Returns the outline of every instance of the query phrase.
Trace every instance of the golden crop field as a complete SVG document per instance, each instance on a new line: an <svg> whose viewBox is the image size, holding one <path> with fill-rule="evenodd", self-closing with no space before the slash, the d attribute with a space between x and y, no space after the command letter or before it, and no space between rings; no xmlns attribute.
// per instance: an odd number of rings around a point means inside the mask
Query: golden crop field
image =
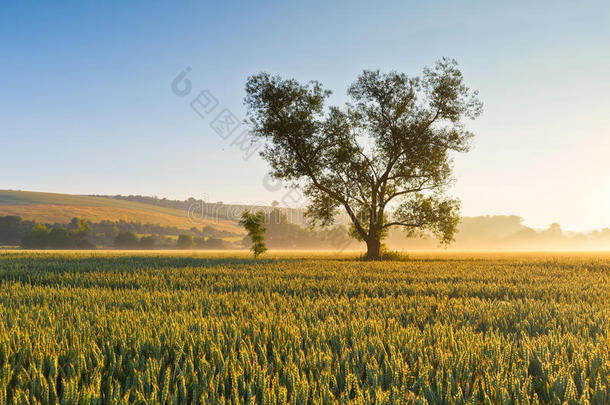
<svg viewBox="0 0 610 405"><path fill-rule="evenodd" d="M461 404L487 403L610 404L610 257L591 255L450 254L416 255L408 261L371 263L327 254L273 254L254 262L244 254L133 252L14 252L0 253L0 403L251 403L256 404L401 403Z"/></svg>

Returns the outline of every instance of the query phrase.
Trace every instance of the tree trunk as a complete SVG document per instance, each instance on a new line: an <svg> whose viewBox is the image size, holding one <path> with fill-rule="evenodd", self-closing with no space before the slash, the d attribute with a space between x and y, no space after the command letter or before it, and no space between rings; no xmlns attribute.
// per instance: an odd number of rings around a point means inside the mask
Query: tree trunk
<svg viewBox="0 0 610 405"><path fill-rule="evenodd" d="M366 259L369 260L381 260L381 243L379 239L373 238L371 238L366 241L367 245L367 250Z"/></svg>

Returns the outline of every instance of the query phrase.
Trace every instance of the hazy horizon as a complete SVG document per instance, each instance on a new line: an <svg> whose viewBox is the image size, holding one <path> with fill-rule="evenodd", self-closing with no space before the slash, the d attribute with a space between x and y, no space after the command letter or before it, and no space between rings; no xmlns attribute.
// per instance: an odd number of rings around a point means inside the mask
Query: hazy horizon
<svg viewBox="0 0 610 405"><path fill-rule="evenodd" d="M397 70L415 76L444 55L458 60L467 84L478 91L484 104L484 115L467 127L475 133L472 152L454 157L456 184L451 193L462 200L462 216L517 215L524 218L524 225L543 230L556 221L566 230L585 231L610 227L609 141L610 128L607 68L610 62L610 4L601 1L575 4L514 2L502 5L475 2L425 5L398 2L390 6L349 3L287 5L264 3L242 5L189 2L182 5L141 3L63 4L4 3L0 7L0 46L5 57L0 67L4 94L0 102L0 131L3 147L0 162L0 189L8 189L77 194L138 194L183 200L189 197L227 203L268 204L275 200L291 203L286 191L262 184L269 167L257 155L247 159L237 145L218 136L210 126L211 118L202 118L188 105L197 92L206 89L239 119L244 118L244 85L248 76L262 70L303 81L318 80L333 92L331 104L344 104L346 88L363 69ZM186 98L173 93L172 80L187 67L194 91Z"/></svg>
<svg viewBox="0 0 610 405"><path fill-rule="evenodd" d="M518 218L520 226L540 232L547 231L554 226L559 225L564 235L569 237L572 236L585 235L609 229L610 227L604 227L579 230L567 229L560 223L554 222L542 227L531 226L526 219L517 213L499 213L495 214L484 214L468 216L464 215L461 216L463 220L478 220L493 219L502 220L510 219L514 221ZM236 205L266 207L265 212L270 212L277 200L266 202L263 201L251 203L224 201L215 201L200 199L191 196L184 199L174 199L159 195L140 195L136 197L164 199L171 201L187 202L191 198L195 198L197 208L202 203L213 205L219 203L226 205ZM54 194L71 196L116 197L131 197L136 195L106 194L77 194L48 192L33 190L4 190L0 189L0 197L2 197L2 192L17 192L41 194ZM283 205L278 205L279 208L288 209L284 212L288 212L301 213L294 217L288 216L289 222L303 225L305 218L302 213L305 208L301 207L290 207ZM349 219L344 213L337 223L350 223ZM487 234L489 229L481 228L473 233L483 235ZM15 206L20 206L24 204L35 204L35 202L31 202L19 201ZM402 230L394 228L393 233L404 236ZM233 220L235 222L239 221L239 213L235 213ZM4 207L0 203L0 214L2 214L6 205ZM423 240L434 243L434 239L424 238ZM65 213L72 216L77 214L70 214L70 209L66 209ZM8 212L4 212L5 215L13 215ZM195 220L192 225L199 225ZM19 212L14 215L23 216ZM37 219L35 216L27 219ZM187 218L190 214L185 211ZM205 213L196 213L196 215L201 215ZM458 242L461 235L458 234Z"/></svg>

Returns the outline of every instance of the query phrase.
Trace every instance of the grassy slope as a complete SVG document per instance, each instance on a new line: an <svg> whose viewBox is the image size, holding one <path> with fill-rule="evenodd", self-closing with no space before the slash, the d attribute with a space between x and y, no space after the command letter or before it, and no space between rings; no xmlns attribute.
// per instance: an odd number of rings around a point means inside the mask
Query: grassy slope
<svg viewBox="0 0 610 405"><path fill-rule="evenodd" d="M181 228L188 229L194 226L198 227L209 225L217 229L235 232L242 232L235 223L224 220L199 220L195 223L189 220L185 211L168 208L147 204L101 197L24 191L0 190L0 215L18 215L25 219L43 222L66 222L77 215L92 221L123 219L129 221L137 221Z"/></svg>

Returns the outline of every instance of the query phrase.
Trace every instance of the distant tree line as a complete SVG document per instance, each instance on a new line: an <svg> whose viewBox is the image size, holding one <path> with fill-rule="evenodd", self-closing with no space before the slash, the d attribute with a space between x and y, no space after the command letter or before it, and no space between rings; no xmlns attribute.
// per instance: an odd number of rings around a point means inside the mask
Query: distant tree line
<svg viewBox="0 0 610 405"><path fill-rule="evenodd" d="M185 233L179 234L176 240L170 239L169 243L159 244L159 235L145 235L139 238L133 231L122 231L114 238L113 245L115 248L126 249L141 249L164 248L171 248L188 249L192 248L207 249L223 249L232 246L222 239L211 237L193 236Z"/></svg>
<svg viewBox="0 0 610 405"><path fill-rule="evenodd" d="M115 238L119 233L126 232L142 235L156 235L156 244L162 246L175 244L175 238L182 234L187 233L194 237L219 239L228 238L234 238L239 236L239 234L214 228L208 225L201 228L193 227L189 230L173 227L163 226L156 224L146 224L139 222L130 222L123 220L116 221L104 220L100 222L92 224L93 230L91 239L95 244L103 246L109 246L114 245Z"/></svg>
<svg viewBox="0 0 610 405"><path fill-rule="evenodd" d="M95 247L87 238L91 231L91 224L81 218L76 217L66 226L56 226L49 228L46 225L37 223L30 230L25 232L21 237L20 244L23 248L38 249L52 248L53 249L69 249L73 248L80 249L89 249Z"/></svg>
<svg viewBox="0 0 610 405"><path fill-rule="evenodd" d="M117 221L104 220L96 223L91 223L81 218L73 218L68 224L58 223L39 223L29 220L24 220L18 216L0 216L0 246L20 246L24 248L39 249L88 249L98 246L124 248L188 248L221 249L231 247L236 248L241 247L240 243L234 244L229 243L223 239L228 237L239 238L240 234L219 230L207 225L199 229L195 227L187 230L171 227L166 227L155 224L143 224L139 222Z"/></svg>
<svg viewBox="0 0 610 405"><path fill-rule="evenodd" d="M87 248L92 246L142 249L165 248L221 249L250 247L251 241L248 236L217 230L209 226L187 230L153 224L108 220L92 223L76 218L68 223L41 224L30 220L23 220L17 216L0 216L0 246L20 246L34 248ZM594 250L610 248L610 229L606 228L597 231L575 233L562 230L558 223L552 224L546 229L538 230L525 226L520 216L481 216L462 218L454 249L496 250L500 249L523 250L585 249ZM357 242L349 239L347 227L341 224L330 230L308 229L289 222L283 210L273 209L265 214L265 243L271 249L331 249L335 250L361 248ZM406 238L402 232L390 232L386 241L388 249L433 249L439 246L433 239ZM133 236L122 236L117 240L119 234L130 234Z"/></svg>
<svg viewBox="0 0 610 405"><path fill-rule="evenodd" d="M239 234L216 229L208 225L201 228L193 227L188 230L172 227L136 222L103 220L99 222L89 222L76 217L69 223L39 223L29 220L23 220L17 216L0 216L0 246L18 246L41 249L46 248L74 248L111 247L131 249L149 249L153 248L210 249L243 248L250 243L250 239ZM275 208L265 214L265 226L267 230L265 238L268 247L276 249L317 249L322 248L339 249L346 246L346 242L356 246L355 242L349 240L347 228L343 226L338 226L331 230L316 230L304 228L289 221L285 211Z"/></svg>

